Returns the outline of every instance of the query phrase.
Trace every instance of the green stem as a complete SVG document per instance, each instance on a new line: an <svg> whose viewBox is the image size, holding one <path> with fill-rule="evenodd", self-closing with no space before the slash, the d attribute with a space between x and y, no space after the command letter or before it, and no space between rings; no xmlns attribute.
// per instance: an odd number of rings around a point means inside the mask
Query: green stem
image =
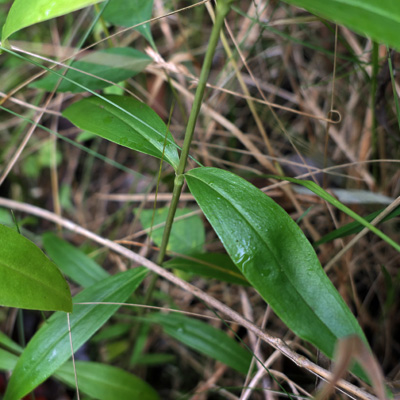
<svg viewBox="0 0 400 400"><path fill-rule="evenodd" d="M160 265L163 262L176 210L178 204L184 181L184 174L191 144L197 119L200 110L205 89L215 51L223 25L225 17L229 11L232 0L219 0L216 7L216 16L214 25L211 34L200 76L192 108L186 129L185 136L179 163L176 173L176 177L174 183L173 196L166 222L159 254L156 262Z"/></svg>

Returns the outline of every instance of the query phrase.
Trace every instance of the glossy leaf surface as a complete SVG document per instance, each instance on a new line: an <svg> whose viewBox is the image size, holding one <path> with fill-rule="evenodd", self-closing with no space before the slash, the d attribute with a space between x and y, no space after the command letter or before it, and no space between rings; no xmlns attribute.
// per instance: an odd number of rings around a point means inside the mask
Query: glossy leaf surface
<svg viewBox="0 0 400 400"><path fill-rule="evenodd" d="M222 242L233 261L250 283L270 305L276 313L295 334L313 344L328 356L332 358L335 343L337 339L354 333L364 338L363 332L349 309L324 272L311 245L299 227L280 206L258 189L243 179L229 172L214 168L198 168L185 173L189 188Z"/></svg>
<svg viewBox="0 0 400 400"><path fill-rule="evenodd" d="M175 313L168 314L154 313L149 315L145 318L161 325L165 333L189 347L197 351L223 363L244 374L247 374L251 362L252 354L241 346L224 332L204 322Z"/></svg>
<svg viewBox="0 0 400 400"><path fill-rule="evenodd" d="M178 219L194 211L190 209L177 209L175 216L176 220L174 221L169 240L167 250L177 253L184 254L190 254L202 252L205 240L205 231L203 223L199 215L193 215L186 218ZM158 208L155 212L151 237L154 242L157 246L161 245L164 227L156 227L160 224L165 223L168 213L168 208ZM142 210L140 213L139 218L144 229L150 228L152 223L153 210Z"/></svg>
<svg viewBox="0 0 400 400"><path fill-rule="evenodd" d="M369 36L376 41L386 43L394 47L400 48L400 38L398 33L400 29L400 2L396 0L328 0L324 1L314 0L283 0L286 2L305 9L315 14L335 22L346 26L356 31L361 34Z"/></svg>
<svg viewBox="0 0 400 400"><path fill-rule="evenodd" d="M69 287L56 265L48 259L42 251L33 243L17 232L0 224L0 305L10 307L51 311L61 311L70 312L72 309L72 301Z"/></svg>
<svg viewBox="0 0 400 400"><path fill-rule="evenodd" d="M102 1L102 0L30 0L15 0L13 3L8 15L2 31L2 42L6 41L9 36L15 32L31 25L60 16Z"/></svg>
<svg viewBox="0 0 400 400"><path fill-rule="evenodd" d="M158 158L162 158L165 139L167 135L167 142L165 148L164 159L176 169L179 162L177 150L171 134L162 120L152 109L145 104L131 97L114 95L104 96L109 101L115 103L118 107L98 97L90 97L74 103L63 112L63 116L67 118L74 124L80 128L95 134L123 146Z"/></svg>
<svg viewBox="0 0 400 400"><path fill-rule="evenodd" d="M194 274L194 275L203 276L208 278L212 278L231 283L248 286L249 284L247 280L234 264L228 255L217 253L209 253L205 254L195 254L189 258L174 258L164 263L163 266L169 268L176 269Z"/></svg>
<svg viewBox="0 0 400 400"><path fill-rule="evenodd" d="M86 88L93 90L97 90L105 88L111 85L111 84L95 77L96 76L110 81L116 83L123 81L134 76L145 69L145 68L151 61L150 57L140 51L130 48L119 47L101 50L91 53L77 61L72 63L71 67L87 72L94 76L87 75L75 70L70 69L66 74L67 78L78 83ZM46 77L40 80L34 82L29 86L52 91L60 79L58 75L49 73ZM85 91L84 87L78 86L71 81L63 80L57 89L58 92L70 92L77 93Z"/></svg>
<svg viewBox="0 0 400 400"><path fill-rule="evenodd" d="M45 233L42 237L45 250L52 260L57 264L64 274L83 287L88 287L108 277L110 275L93 260L76 247L61 239L57 236L51 233Z"/></svg>
<svg viewBox="0 0 400 400"><path fill-rule="evenodd" d="M147 400L156 400L160 398L153 388L141 379L119 368L108 365L91 362L76 361L76 370L78 378L79 390L89 396L99 400L130 400L134 399ZM55 372L55 377L66 383L73 388L75 388L75 382L73 366L71 362L67 362Z"/></svg>
<svg viewBox="0 0 400 400"><path fill-rule="evenodd" d="M30 341L20 357L11 377L4 400L16 400L21 398L50 376L71 356L71 352L66 314L58 312L51 316ZM110 277L86 289L74 297L74 303L83 302L124 302L138 286L147 274L147 270L143 268L137 268ZM80 305L74 304L74 311L70 315L70 320L74 351L78 350L118 309L119 305Z"/></svg>
<svg viewBox="0 0 400 400"><path fill-rule="evenodd" d="M111 0L103 13L103 17L106 21L119 26L130 27L151 19L153 4L153 0ZM150 28L150 23L146 23L135 28L139 32L148 40L150 44L154 44Z"/></svg>

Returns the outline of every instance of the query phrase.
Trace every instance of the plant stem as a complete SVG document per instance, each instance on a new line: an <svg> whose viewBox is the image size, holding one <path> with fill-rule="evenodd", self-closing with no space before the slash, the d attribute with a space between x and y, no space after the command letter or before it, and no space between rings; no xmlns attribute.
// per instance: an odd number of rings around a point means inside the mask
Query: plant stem
<svg viewBox="0 0 400 400"><path fill-rule="evenodd" d="M197 119L201 106L203 97L213 58L225 17L229 11L232 0L219 0L216 7L216 16L214 25L211 34L200 76L193 104L186 129L185 136L179 163L176 173L176 177L174 183L173 196L166 222L159 254L156 262L160 265L164 259L175 214L184 181L184 174L191 144Z"/></svg>

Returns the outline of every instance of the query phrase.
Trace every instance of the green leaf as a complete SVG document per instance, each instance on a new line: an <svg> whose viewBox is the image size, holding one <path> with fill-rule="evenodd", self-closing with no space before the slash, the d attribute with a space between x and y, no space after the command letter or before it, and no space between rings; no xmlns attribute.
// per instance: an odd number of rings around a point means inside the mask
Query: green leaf
<svg viewBox="0 0 400 400"><path fill-rule="evenodd" d="M151 19L153 4L153 0L111 0L107 6L103 14L103 17L106 21L119 26L130 27ZM146 23L135 28L135 29L145 37L153 47L155 47L150 28L150 23Z"/></svg>
<svg viewBox="0 0 400 400"><path fill-rule="evenodd" d="M8 307L12 307L50 311L58 310L68 312L72 311L72 301L69 287L56 265L48 259L40 249L33 243L12 229L4 226L0 225L0 305Z"/></svg>
<svg viewBox="0 0 400 400"><path fill-rule="evenodd" d="M30 341L20 357L9 382L4 400L18 400L28 393L50 376L71 356L71 351L66 314L58 312L51 316ZM86 289L74 297L74 303L87 302L124 302L139 285L147 274L147 270L143 268L136 268L107 278ZM120 305L82 305L74 304L74 311L70 315L70 321L74 351L78 350L118 309Z"/></svg>
<svg viewBox="0 0 400 400"><path fill-rule="evenodd" d="M152 353L150 354L140 354L133 364L136 366L148 366L166 364L174 364L176 360L175 356L171 354L156 353Z"/></svg>
<svg viewBox="0 0 400 400"><path fill-rule="evenodd" d="M244 374L248 373L252 357L251 353L242 347L233 339L224 332L198 320L174 313L169 314L153 313L147 316L146 319L161 325L165 333L189 347L199 352L219 361Z"/></svg>
<svg viewBox="0 0 400 400"><path fill-rule="evenodd" d="M206 254L195 254L188 258L174 258L164 263L163 266L167 268L176 269L197 275L212 278L231 283L248 286L250 284L237 268L228 255L217 253L208 253Z"/></svg>
<svg viewBox="0 0 400 400"><path fill-rule="evenodd" d="M368 221L343 204L334 197L328 193L314 182L310 181L287 177L277 176L270 176L276 179L283 180L298 184L305 187L340 210L344 212L365 227L369 229L378 236L389 244L398 251L400 252L400 245L377 228L369 223Z"/></svg>
<svg viewBox="0 0 400 400"><path fill-rule="evenodd" d="M18 356L15 355L7 351L0 348L0 370L5 371L9 371L13 370L18 360Z"/></svg>
<svg viewBox="0 0 400 400"><path fill-rule="evenodd" d="M134 399L147 400L156 400L160 398L153 388L141 379L119 368L93 362L88 362L76 361L76 369L78 380L79 390L87 395L99 400L130 400ZM53 374L57 378L75 389L75 380L73 366L71 362L67 362Z"/></svg>
<svg viewBox="0 0 400 400"><path fill-rule="evenodd" d="M71 64L71 67L75 68L115 83L123 81L134 76L145 69L146 66L151 62L151 58L139 51L131 48L123 47L100 50L92 53ZM86 88L93 90L104 89L112 84L74 70L70 69L66 74L67 78L78 83ZM50 74L44 78L30 84L30 87L40 88L49 91L53 90L60 78L58 75ZM77 86L71 81L63 80L56 91L61 92L69 92L77 93L85 91L81 86Z"/></svg>
<svg viewBox="0 0 400 400"><path fill-rule="evenodd" d="M51 233L46 233L42 236L44 249L53 261L57 264L64 274L83 287L88 287L108 277L110 275L93 260L76 247L63 240Z"/></svg>
<svg viewBox="0 0 400 400"><path fill-rule="evenodd" d="M359 221L354 221L343 226L329 233L313 244L314 247L318 247L320 245L324 243L329 242L335 239L347 236L358 233L363 229L363 225ZM400 215L400 207L398 207L391 212L385 217L383 218L381 222L384 222ZM370 222L378 216L384 209L373 212L364 218L366 222Z"/></svg>
<svg viewBox="0 0 400 400"><path fill-rule="evenodd" d="M261 191L243 179L229 172L214 168L202 168L192 169L185 174L189 188L222 242L233 261L250 283L270 305L275 312L295 334L313 344L328 356L332 358L336 339L355 333L366 340L360 327L345 303L324 272L311 245L298 226L283 209Z"/></svg>
<svg viewBox="0 0 400 400"><path fill-rule="evenodd" d="M102 1L102 0L30 0L15 0L13 3L8 15L2 31L2 38L3 46L8 37L17 31L34 24L60 16Z"/></svg>
<svg viewBox="0 0 400 400"><path fill-rule="evenodd" d="M165 136L167 136L167 142L165 147L164 158L176 171L179 161L177 149L172 136L167 127L158 115L147 105L131 97L113 95L103 96L123 109L118 108L106 101L95 96L84 99L73 104L63 112L63 116L67 118L74 124L83 130L88 131L123 146L161 159L163 155Z"/></svg>
<svg viewBox="0 0 400 400"><path fill-rule="evenodd" d="M400 30L400 2L396 0L328 0L324 1L316 0L283 0L286 2L305 9L317 15L327 19L346 26L364 35L369 36L376 41L386 43L393 47L400 48L400 38L398 33Z"/></svg>
<svg viewBox="0 0 400 400"><path fill-rule="evenodd" d="M17 353L21 353L23 349L23 348L12 340L6 335L2 332L0 330L0 345L2 345L4 347Z"/></svg>
<svg viewBox="0 0 400 400"><path fill-rule="evenodd" d="M182 219L174 221L167 248L167 251L171 251L176 253L188 255L201 252L205 242L205 229L201 217L198 215L192 215L192 216ZM152 239L157 246L161 246L164 227L155 228L159 224L165 223L168 215L168 208L160 208L155 211L153 224L154 228L151 235ZM141 210L139 217L141 223L144 229L150 229L152 222L153 210L149 209L147 210ZM178 209L175 215L175 218L180 218L194 211L191 209L182 208L184 209Z"/></svg>

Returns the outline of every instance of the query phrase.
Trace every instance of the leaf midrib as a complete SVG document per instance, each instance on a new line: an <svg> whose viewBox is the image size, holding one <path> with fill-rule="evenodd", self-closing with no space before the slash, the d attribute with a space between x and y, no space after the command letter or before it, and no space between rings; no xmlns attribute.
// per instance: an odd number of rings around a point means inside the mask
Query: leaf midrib
<svg viewBox="0 0 400 400"><path fill-rule="evenodd" d="M46 284L34 276L28 274L20 270L6 264L1 260L0 261L0 267L3 267L21 275L25 278L33 281L42 286L52 292L57 296L55 297L61 297L68 301L70 298L64 294L60 295L59 291L49 284L49 285Z"/></svg>
<svg viewBox="0 0 400 400"><path fill-rule="evenodd" d="M264 240L260 234L257 230L253 228L250 222L234 205L234 204L221 193L219 192L213 187L199 178L189 174L190 176L195 178L201 181L211 189L217 193L224 196L223 197L239 214L246 222L261 240L266 246L272 255L275 260L278 260L275 254L270 250L270 246ZM303 301L306 306L318 319L328 330L328 331L332 333L334 337L338 337L331 329L312 308L307 302L300 292L298 291L296 287L289 278L284 268L281 268L282 273L290 284L295 290L295 291ZM281 262L278 261L277 265L282 266Z"/></svg>

